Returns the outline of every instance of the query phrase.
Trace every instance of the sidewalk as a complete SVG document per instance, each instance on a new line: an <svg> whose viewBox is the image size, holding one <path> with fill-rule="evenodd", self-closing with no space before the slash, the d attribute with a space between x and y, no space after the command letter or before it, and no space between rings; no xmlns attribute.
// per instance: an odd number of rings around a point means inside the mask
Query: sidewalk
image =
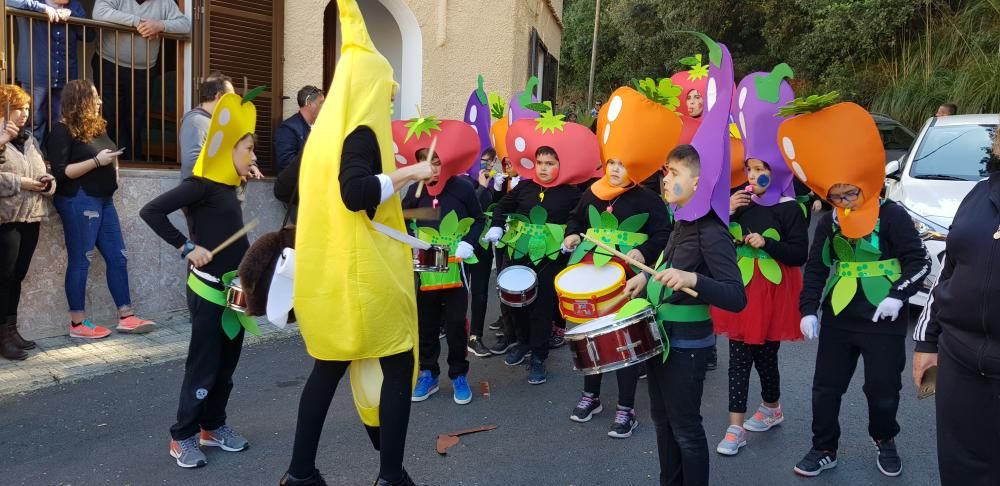
<svg viewBox="0 0 1000 486"><path fill-rule="evenodd" d="M190 334L189 312L182 310L150 316L158 325L157 329L147 334L135 335L114 333L107 338L99 340L73 339L67 335L37 340L38 348L29 351L30 357L23 361L0 360L0 398L59 384L69 383L123 370L181 359L186 356ZM245 346L251 346L261 342L297 335L297 326L291 325L282 330L268 323L263 319L258 319L261 336L246 335Z"/></svg>

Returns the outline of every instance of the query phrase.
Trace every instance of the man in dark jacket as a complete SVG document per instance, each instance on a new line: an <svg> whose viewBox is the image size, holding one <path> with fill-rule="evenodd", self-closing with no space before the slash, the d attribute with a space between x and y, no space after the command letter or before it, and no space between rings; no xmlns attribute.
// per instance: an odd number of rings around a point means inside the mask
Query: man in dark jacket
<svg viewBox="0 0 1000 486"><path fill-rule="evenodd" d="M300 157L312 127L315 122L325 100L325 96L322 90L314 86L306 85L298 91L297 100L299 111L287 119L279 126L274 135L275 167L278 174Z"/></svg>

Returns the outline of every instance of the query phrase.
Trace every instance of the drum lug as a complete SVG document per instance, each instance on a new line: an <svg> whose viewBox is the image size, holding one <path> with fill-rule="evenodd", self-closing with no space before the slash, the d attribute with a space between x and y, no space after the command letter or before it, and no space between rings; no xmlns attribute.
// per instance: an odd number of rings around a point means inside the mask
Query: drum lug
<svg viewBox="0 0 1000 486"><path fill-rule="evenodd" d="M623 346L616 348L617 353L629 352L634 360L636 357L635 349L642 345L643 340L638 340L634 342L630 342Z"/></svg>
<svg viewBox="0 0 1000 486"><path fill-rule="evenodd" d="M588 355L592 363L599 364L599 353L595 343L591 339L586 339L586 344Z"/></svg>

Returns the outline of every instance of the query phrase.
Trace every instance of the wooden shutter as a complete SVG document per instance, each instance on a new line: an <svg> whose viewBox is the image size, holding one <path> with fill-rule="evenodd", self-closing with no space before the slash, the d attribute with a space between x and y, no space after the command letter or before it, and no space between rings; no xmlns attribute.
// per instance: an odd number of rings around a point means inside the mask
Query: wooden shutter
<svg viewBox="0 0 1000 486"><path fill-rule="evenodd" d="M204 0L202 63L201 76L217 71L231 77L238 93L243 93L245 76L249 88L265 85L269 88L254 101L258 115L256 130L258 141L256 152L258 163L265 173L273 175L273 135L282 118L283 66L283 24L284 0Z"/></svg>

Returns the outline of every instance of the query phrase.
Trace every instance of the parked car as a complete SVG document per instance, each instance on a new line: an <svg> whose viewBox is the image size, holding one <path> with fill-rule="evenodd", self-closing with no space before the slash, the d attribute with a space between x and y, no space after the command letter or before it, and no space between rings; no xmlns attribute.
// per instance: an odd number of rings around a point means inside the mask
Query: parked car
<svg viewBox="0 0 1000 486"><path fill-rule="evenodd" d="M890 161L886 167L886 197L902 205L909 213L932 258L932 272L926 279L920 292L910 302L922 306L926 303L928 290L940 273L948 230L960 203L977 182L987 177L986 165L1000 118L997 114L986 115L959 115L940 118L930 118L923 126L912 149L896 160Z"/></svg>
<svg viewBox="0 0 1000 486"><path fill-rule="evenodd" d="M877 126L882 140L886 156L886 162L897 160L905 154L911 147L917 135L897 121L884 114L876 113L870 113Z"/></svg>

